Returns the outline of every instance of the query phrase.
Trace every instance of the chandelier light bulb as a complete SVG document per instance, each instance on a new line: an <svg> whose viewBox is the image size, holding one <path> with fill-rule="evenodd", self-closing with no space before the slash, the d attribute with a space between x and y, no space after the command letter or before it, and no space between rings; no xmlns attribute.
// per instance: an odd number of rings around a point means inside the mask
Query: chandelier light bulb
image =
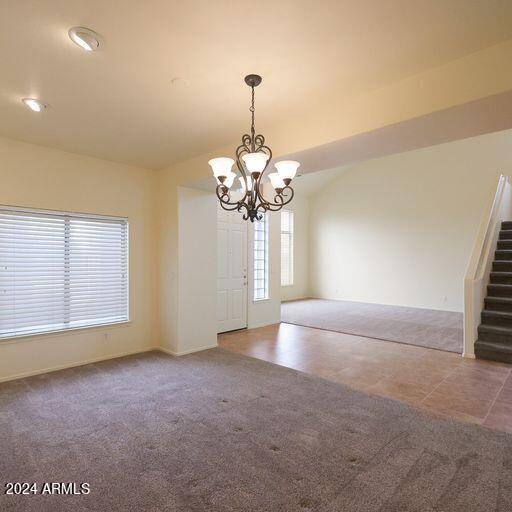
<svg viewBox="0 0 512 512"><path fill-rule="evenodd" d="M213 158L207 163L211 166L214 177L223 176L227 177L231 170L234 164L234 160L230 158L224 157Z"/></svg>
<svg viewBox="0 0 512 512"><path fill-rule="evenodd" d="M283 161L275 162L275 166L279 174L283 180L291 180L295 177L297 170L300 165L297 161L285 160Z"/></svg>
<svg viewBox="0 0 512 512"><path fill-rule="evenodd" d="M284 182L282 177L277 173L270 173L268 176L272 185L272 186L276 191L281 190L286 186Z"/></svg>
<svg viewBox="0 0 512 512"><path fill-rule="evenodd" d="M270 155L262 151L257 152L244 154L242 157L247 169L251 173L261 173L265 168Z"/></svg>

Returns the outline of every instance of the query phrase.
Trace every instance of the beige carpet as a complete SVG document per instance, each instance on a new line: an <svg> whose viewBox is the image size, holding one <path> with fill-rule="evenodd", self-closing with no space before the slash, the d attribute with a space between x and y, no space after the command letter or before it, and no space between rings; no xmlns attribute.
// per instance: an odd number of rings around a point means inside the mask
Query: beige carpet
<svg viewBox="0 0 512 512"><path fill-rule="evenodd" d="M512 510L512 436L477 426L431 418L402 403L357 392L346 387L279 366L218 349L178 358L153 353L110 361L0 384L0 472L3 487L6 482L35 482L40 490L44 482L89 483L89 495L0 495L0 510L21 512L120 511L147 512L372 512L383 511L504 512Z"/></svg>
<svg viewBox="0 0 512 512"><path fill-rule="evenodd" d="M463 313L414 308L334 300L308 299L299 301L283 302L281 309L281 320L287 323L397 342L454 352L462 354L463 344Z"/></svg>

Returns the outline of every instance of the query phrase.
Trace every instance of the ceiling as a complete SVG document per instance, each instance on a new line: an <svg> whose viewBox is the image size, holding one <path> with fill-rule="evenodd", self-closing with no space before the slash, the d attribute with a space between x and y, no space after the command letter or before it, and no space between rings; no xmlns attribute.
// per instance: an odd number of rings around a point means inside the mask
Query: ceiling
<svg viewBox="0 0 512 512"><path fill-rule="evenodd" d="M319 96L334 90L347 99L512 38L512 2L504 0L377 0L325 1L285 0L239 1L103 0L2 1L0 5L0 61L2 65L0 88L0 136L6 137L154 169L230 144L235 146L249 122L248 108L249 92L241 78L252 71L263 75L264 80L257 92L257 124L260 132L289 118L291 114L308 108ZM105 42L100 52L85 53L68 39L67 30L76 24L88 27L101 34ZM20 102L21 97L37 97L51 105L42 115L30 112ZM173 86L172 79L177 77L185 78Z"/></svg>

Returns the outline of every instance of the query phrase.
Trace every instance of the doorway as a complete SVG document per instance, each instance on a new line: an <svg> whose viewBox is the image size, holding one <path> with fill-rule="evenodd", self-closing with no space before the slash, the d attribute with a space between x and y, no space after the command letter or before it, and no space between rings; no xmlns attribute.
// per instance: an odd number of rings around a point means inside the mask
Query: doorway
<svg viewBox="0 0 512 512"><path fill-rule="evenodd" d="M247 328L247 318L248 260L247 253L247 223L238 212L225 211L218 204L217 209L217 333Z"/></svg>

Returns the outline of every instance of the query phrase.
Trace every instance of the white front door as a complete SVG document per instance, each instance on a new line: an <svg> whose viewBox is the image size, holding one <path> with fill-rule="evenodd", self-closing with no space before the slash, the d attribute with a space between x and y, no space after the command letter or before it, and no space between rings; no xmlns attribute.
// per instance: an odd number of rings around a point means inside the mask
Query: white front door
<svg viewBox="0 0 512 512"><path fill-rule="evenodd" d="M227 212L218 205L217 226L217 333L224 332L247 327L247 222L242 219L242 215L237 212Z"/></svg>

